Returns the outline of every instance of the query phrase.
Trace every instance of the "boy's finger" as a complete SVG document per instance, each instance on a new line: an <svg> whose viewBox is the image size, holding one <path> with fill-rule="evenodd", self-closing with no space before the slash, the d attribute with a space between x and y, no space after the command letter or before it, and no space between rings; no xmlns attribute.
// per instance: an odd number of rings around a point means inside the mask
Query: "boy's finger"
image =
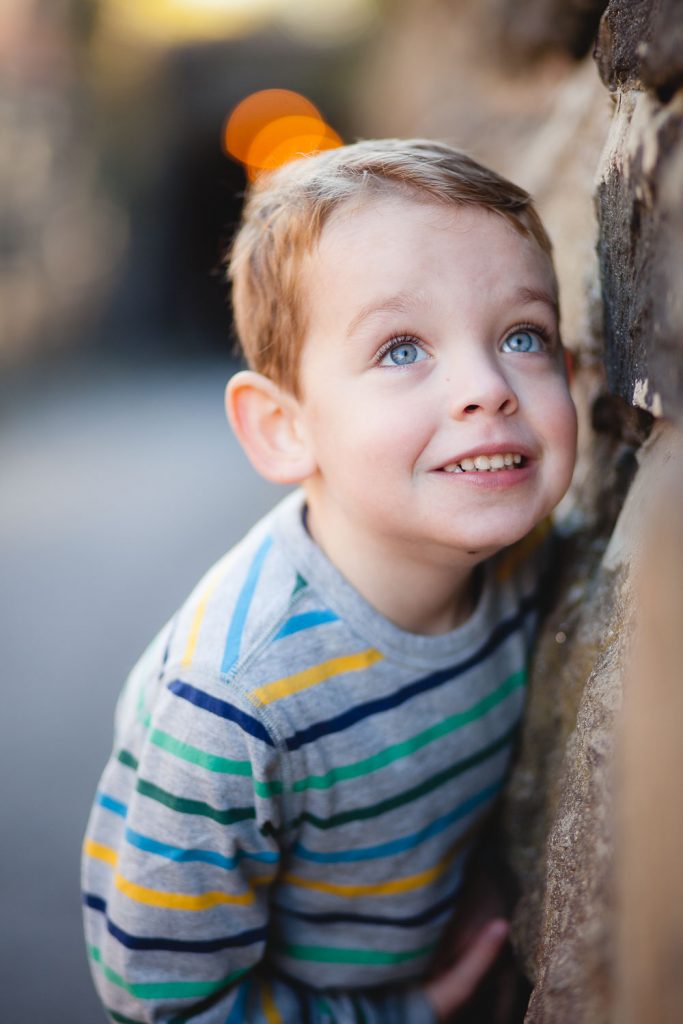
<svg viewBox="0 0 683 1024"><path fill-rule="evenodd" d="M482 928L467 951L455 964L432 981L425 988L425 993L432 1005L439 1021L445 1020L466 1002L474 992L481 980L495 961L507 937L508 931L507 921L496 919Z"/></svg>

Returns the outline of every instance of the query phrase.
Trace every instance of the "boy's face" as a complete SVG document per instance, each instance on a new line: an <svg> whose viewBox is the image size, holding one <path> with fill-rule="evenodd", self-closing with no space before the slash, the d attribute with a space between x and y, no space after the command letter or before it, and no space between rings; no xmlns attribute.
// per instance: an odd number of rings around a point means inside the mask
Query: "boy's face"
<svg viewBox="0 0 683 1024"><path fill-rule="evenodd" d="M480 208L456 208L384 196L362 206L342 208L327 225L303 273L308 324L300 365L300 423L318 468L306 482L314 534L324 542L358 545L400 556L401 552L456 565L463 556L472 562L518 540L555 507L570 483L575 458L576 414L568 389L558 327L551 262L534 241L521 235L501 217ZM481 467L506 461L513 464L497 471L472 468L472 459Z"/></svg>

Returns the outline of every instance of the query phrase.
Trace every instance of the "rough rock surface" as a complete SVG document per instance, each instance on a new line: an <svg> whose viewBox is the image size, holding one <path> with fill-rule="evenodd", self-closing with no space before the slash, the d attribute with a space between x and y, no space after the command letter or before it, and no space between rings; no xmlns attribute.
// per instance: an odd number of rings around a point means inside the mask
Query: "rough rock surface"
<svg viewBox="0 0 683 1024"><path fill-rule="evenodd" d="M600 23L594 54L603 82L611 90L641 88L640 73L643 53L641 48L648 42L652 28L652 18L653 4L652 0L628 0L628 2L616 2L612 1L608 5Z"/></svg>
<svg viewBox="0 0 683 1024"><path fill-rule="evenodd" d="M675 91L683 86L683 21L681 17L679 0L659 0L657 8L653 15L653 27L649 40L641 45L641 76L644 85L656 91L662 100L666 101Z"/></svg>
<svg viewBox="0 0 683 1024"><path fill-rule="evenodd" d="M595 49L595 56L602 79L610 90L651 88L664 100L670 98L674 91L683 85L683 31L679 0L611 0L601 21Z"/></svg>
<svg viewBox="0 0 683 1024"><path fill-rule="evenodd" d="M683 89L664 105L652 94L634 90L617 94L613 123L602 162L596 200L599 226L599 251L605 319L605 362L611 390L659 415L677 416L683 404L683 341L681 337L680 247L683 236Z"/></svg>
<svg viewBox="0 0 683 1024"><path fill-rule="evenodd" d="M619 860L615 835L616 807L630 804L631 795L616 783L615 756L626 671L631 659L631 639L636 613L633 565L643 564L644 526L657 503L655 495L668 492L666 465L682 447L677 429L662 424L639 452L639 469L603 554L601 542L582 534L572 539L563 559L564 575L558 582L561 598L545 625L533 668L529 708L519 762L505 802L506 826L513 867L522 891L514 922L515 946L534 986L525 1024L624 1024L624 1018L615 1012L623 976L618 950L619 920L615 868Z"/></svg>
<svg viewBox="0 0 683 1024"><path fill-rule="evenodd" d="M638 743L641 713L636 720L624 688L631 659L630 642L642 589L633 587L653 509L666 504L678 464L671 453L681 445L672 423L683 411L683 93L681 86L683 6L665 2L611 0L602 19L595 53L600 74L613 99L612 118L596 177L597 248L604 320L604 364L611 398L603 397L592 418L616 438L638 444L645 425L627 405L646 409L661 422L639 454L640 467L614 529L597 511L601 503L619 505L619 477L605 475L624 461L617 445L605 461L593 446L594 481L603 474L603 486L594 486L590 499L599 536L610 537L604 558L589 561L590 531L578 534L579 552L566 559L557 607L545 625L537 658L521 757L510 789L506 810L511 858L522 892L515 919L515 944L534 986L526 1024L665 1024L680 1019L680 979L683 962L683 912L668 910L665 896L654 912L645 890L674 890L683 831L655 828L638 844L633 807L643 810L656 802L663 776L654 759L649 770ZM631 723L630 758L614 754L623 718ZM660 865L660 882L644 874L642 864ZM681 735L681 716L661 731ZM680 565L668 564L671 577L680 581ZM630 854L621 840L627 833L637 854ZM649 636L651 660L658 643ZM650 732L648 754L656 759Z"/></svg>

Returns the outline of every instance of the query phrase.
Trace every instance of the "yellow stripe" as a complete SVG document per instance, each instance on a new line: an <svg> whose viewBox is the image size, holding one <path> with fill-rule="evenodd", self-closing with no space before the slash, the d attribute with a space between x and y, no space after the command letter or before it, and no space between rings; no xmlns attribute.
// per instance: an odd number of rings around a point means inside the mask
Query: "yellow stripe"
<svg viewBox="0 0 683 1024"><path fill-rule="evenodd" d="M265 983L262 992L262 1010L268 1024L283 1024L282 1018L275 1004L272 993L271 987L269 983Z"/></svg>
<svg viewBox="0 0 683 1024"><path fill-rule="evenodd" d="M371 895L392 895L417 889L433 881L441 875L467 844L471 842L485 823L476 822L452 844L445 857L432 868L418 874L393 881L364 885L336 885L329 883L314 881L290 874L285 875L283 880L288 883L300 887L348 898L361 897Z"/></svg>
<svg viewBox="0 0 683 1024"><path fill-rule="evenodd" d="M125 895L139 903L162 908L193 911L208 909L222 904L249 905L254 902L254 894L250 890L243 894L230 894L220 891L211 891L196 895L161 891L137 885L117 872L115 879L116 888ZM118 853L113 849L86 838L84 845L84 854L107 863L112 867L116 867L118 862ZM250 880L255 887L269 884L273 878L259 876Z"/></svg>
<svg viewBox="0 0 683 1024"><path fill-rule="evenodd" d="M118 873L115 877L115 885L122 893L137 902L151 906L177 910L194 911L209 909L223 904L248 905L253 902L254 896L251 891L241 894L234 895L220 891L210 891L197 895L160 891L140 886L131 882Z"/></svg>
<svg viewBox="0 0 683 1024"><path fill-rule="evenodd" d="M352 898L374 895L380 896L397 894L412 891L428 884L441 875L446 869L452 858L449 857L432 868L415 875L393 881L362 885L337 885L330 883L315 881L288 874L284 876L284 881L289 884L333 895Z"/></svg>
<svg viewBox="0 0 683 1024"><path fill-rule="evenodd" d="M190 666L193 658L198 640L200 630L209 600L216 588L222 576L222 572L216 572L208 582L198 602L192 621L190 628L187 643L180 663L184 667Z"/></svg>
<svg viewBox="0 0 683 1024"><path fill-rule="evenodd" d="M280 679L253 690L251 696L258 704L265 705L318 684L337 675L366 668L383 658L382 654L375 649L371 648L355 654L332 659L295 674Z"/></svg>
<svg viewBox="0 0 683 1024"><path fill-rule="evenodd" d="M100 860L114 867L118 864L118 853L113 849L99 843L97 843L90 839L86 839L84 845L84 853L92 858Z"/></svg>

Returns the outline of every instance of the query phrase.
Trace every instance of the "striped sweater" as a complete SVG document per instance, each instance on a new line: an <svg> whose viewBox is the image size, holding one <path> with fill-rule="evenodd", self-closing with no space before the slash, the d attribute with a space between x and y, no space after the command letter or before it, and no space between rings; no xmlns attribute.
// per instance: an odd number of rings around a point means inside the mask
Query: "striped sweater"
<svg viewBox="0 0 683 1024"><path fill-rule="evenodd" d="M435 637L406 633L382 617L345 581L307 534L302 518L303 496L291 494L212 569L136 665L118 702L114 751L102 777L85 838L83 861L85 931L95 984L112 1021L217 1024L296 1022L430 1023L434 1017L418 986L457 903L463 872L477 833L504 782L523 705L526 662L535 621L538 551L530 557L518 546L484 565L481 595L473 615L455 631Z"/></svg>

